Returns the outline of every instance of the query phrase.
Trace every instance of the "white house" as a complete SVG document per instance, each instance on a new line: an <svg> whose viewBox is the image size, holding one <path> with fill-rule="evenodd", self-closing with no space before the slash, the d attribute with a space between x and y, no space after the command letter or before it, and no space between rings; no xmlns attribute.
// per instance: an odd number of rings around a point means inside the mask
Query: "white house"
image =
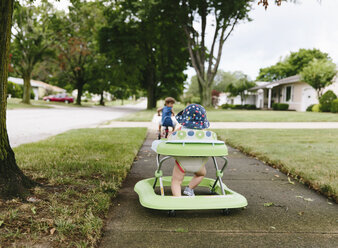
<svg viewBox="0 0 338 248"><path fill-rule="evenodd" d="M217 105L220 106L224 104L242 105L242 100L240 96L239 95L234 97L229 95L231 94L227 92L226 93L222 92L219 96ZM246 96L244 100L243 99L243 104L257 105L256 104L256 93L253 91L246 91L245 94ZM267 83L265 82L255 82L257 86L265 85Z"/></svg>
<svg viewBox="0 0 338 248"><path fill-rule="evenodd" d="M46 95L54 93L64 93L67 91L66 90L56 86L50 85L41 81L31 79L30 81L31 87L33 91L35 96L34 100L37 100L42 98ZM24 82L22 78L8 77L8 81L9 81L18 85L24 85Z"/></svg>
<svg viewBox="0 0 338 248"><path fill-rule="evenodd" d="M289 104L289 109L299 111L306 111L307 107L313 104L317 104L318 102L316 90L308 84L302 81L299 75L288 77L277 81L265 83L264 85L256 86L248 90L255 94L255 103L257 108L266 108L270 109L273 103L285 103ZM338 96L338 79L336 76L333 84L329 86L324 89L324 93L329 90L332 90Z"/></svg>

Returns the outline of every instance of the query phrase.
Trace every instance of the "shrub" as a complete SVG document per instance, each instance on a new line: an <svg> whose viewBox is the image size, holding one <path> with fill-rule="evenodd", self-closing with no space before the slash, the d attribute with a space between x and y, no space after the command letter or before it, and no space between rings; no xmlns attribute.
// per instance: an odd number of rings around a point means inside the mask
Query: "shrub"
<svg viewBox="0 0 338 248"><path fill-rule="evenodd" d="M312 108L312 112L320 112L321 107L320 104L315 104Z"/></svg>
<svg viewBox="0 0 338 248"><path fill-rule="evenodd" d="M332 101L331 108L331 112L334 113L338 113L338 99L336 99Z"/></svg>
<svg viewBox="0 0 338 248"><path fill-rule="evenodd" d="M256 105L252 104L247 104L243 106L246 108L244 109L251 110L256 110Z"/></svg>
<svg viewBox="0 0 338 248"><path fill-rule="evenodd" d="M33 90L31 90L30 95L30 99L34 99L35 98L35 94L34 94Z"/></svg>
<svg viewBox="0 0 338 248"><path fill-rule="evenodd" d="M274 110L278 110L278 103L272 103L272 109Z"/></svg>
<svg viewBox="0 0 338 248"><path fill-rule="evenodd" d="M8 81L7 92L9 94L11 94L11 97L16 98L22 98L23 94L23 90L22 86L16 84L12 82Z"/></svg>
<svg viewBox="0 0 338 248"><path fill-rule="evenodd" d="M224 109L233 109L234 107L234 105L230 104L225 104L221 105L221 108Z"/></svg>
<svg viewBox="0 0 338 248"><path fill-rule="evenodd" d="M244 109L244 105L234 105L234 109Z"/></svg>
<svg viewBox="0 0 338 248"><path fill-rule="evenodd" d="M321 110L323 112L330 112L331 108L331 103L332 105L333 100L337 99L337 97L333 91L329 90L324 94L323 94L319 101L321 105L320 111Z"/></svg>
<svg viewBox="0 0 338 248"><path fill-rule="evenodd" d="M279 103L279 110L288 110L289 106L289 104L281 103Z"/></svg>
<svg viewBox="0 0 338 248"><path fill-rule="evenodd" d="M312 109L315 104L312 104L308 106L306 110L308 112L312 112Z"/></svg>
<svg viewBox="0 0 338 248"><path fill-rule="evenodd" d="M273 110L288 110L289 104L281 103L273 103L272 106Z"/></svg>
<svg viewBox="0 0 338 248"><path fill-rule="evenodd" d="M224 104L220 106L222 107L220 108L225 109L241 109L254 110L258 109L256 107L256 105L247 104L243 105L238 105L228 104Z"/></svg>

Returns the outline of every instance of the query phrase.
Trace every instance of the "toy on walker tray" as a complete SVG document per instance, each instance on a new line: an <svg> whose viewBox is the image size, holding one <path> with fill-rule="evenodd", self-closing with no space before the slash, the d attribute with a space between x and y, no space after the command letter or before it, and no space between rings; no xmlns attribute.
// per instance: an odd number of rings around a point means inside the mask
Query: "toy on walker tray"
<svg viewBox="0 0 338 248"><path fill-rule="evenodd" d="M217 140L217 136L214 132L206 130L200 130L204 127L196 128L195 121L192 129L183 129L176 131L167 139L155 140L152 144L152 150L157 153L156 159L157 167L155 171L155 177L142 180L137 183L134 188L135 192L139 195L140 202L143 207L160 210L168 210L169 216L175 216L175 210L189 210L222 209L224 214L229 214L229 209L240 208L247 206L247 201L245 197L228 188L222 181L223 172L228 162L227 158L228 152L225 142ZM208 195L180 196L165 195L164 186L171 186L172 176L164 176L161 168L164 162L173 157L187 172L193 172L197 171L205 164L209 157L211 157L216 170L216 179L204 178L198 186L209 188L212 194ZM181 186L187 186L192 178L191 176L185 176ZM219 157L225 162L220 170L216 158ZM182 110L176 117L178 122L182 124ZM155 187L160 187L160 195L155 193ZM196 104L190 104L184 111L190 106L200 107Z"/></svg>

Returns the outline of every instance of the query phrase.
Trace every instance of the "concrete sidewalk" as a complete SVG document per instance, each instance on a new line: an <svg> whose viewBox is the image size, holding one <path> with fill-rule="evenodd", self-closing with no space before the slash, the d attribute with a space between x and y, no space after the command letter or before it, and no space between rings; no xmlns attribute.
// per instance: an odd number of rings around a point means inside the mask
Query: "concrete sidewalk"
<svg viewBox="0 0 338 248"><path fill-rule="evenodd" d="M289 184L287 176L255 159L244 155L237 150L229 148L229 165L225 171L224 182L230 188L245 196L249 205L245 210L233 210L229 216L222 216L220 210L188 211L178 211L176 217L168 217L166 211L160 211L143 208L140 204L137 195L133 190L135 183L145 178L153 177L156 166L155 161L155 153L150 150L151 143L156 137L154 132L150 131L144 144L140 150L136 160L117 197L114 201L104 231L101 247L244 247L337 247L338 241L338 206L300 183ZM165 162L163 169L164 175L171 175L174 161ZM214 178L215 171L210 161L207 165L208 177ZM265 207L263 203L274 203L269 207ZM166 189L166 193L170 195L170 189ZM197 193L202 191L196 190Z"/></svg>
<svg viewBox="0 0 338 248"><path fill-rule="evenodd" d="M210 122L210 128L219 129L338 129L338 122ZM99 128L123 127L146 127L152 129L157 129L159 125L155 122L132 122L114 121L106 125L100 125Z"/></svg>

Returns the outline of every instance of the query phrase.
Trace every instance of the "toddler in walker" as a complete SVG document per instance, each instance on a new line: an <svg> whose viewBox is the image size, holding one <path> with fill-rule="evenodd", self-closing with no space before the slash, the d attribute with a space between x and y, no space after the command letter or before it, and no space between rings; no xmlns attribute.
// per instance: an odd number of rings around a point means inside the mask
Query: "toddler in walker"
<svg viewBox="0 0 338 248"><path fill-rule="evenodd" d="M176 115L176 119L181 125L180 129L174 132L170 137L171 139L175 139L177 135L181 139L199 140L205 137L210 137L213 132L201 130L208 128L210 125L207 119L206 111L202 105L196 104L189 104L184 110L180 112ZM181 186L186 172L194 173L194 176L187 187L184 190L183 194L190 196L194 196L194 190L201 182L206 174L205 165L209 157L175 157L176 161L176 165L174 166L171 185L172 195L175 196L181 196Z"/></svg>

